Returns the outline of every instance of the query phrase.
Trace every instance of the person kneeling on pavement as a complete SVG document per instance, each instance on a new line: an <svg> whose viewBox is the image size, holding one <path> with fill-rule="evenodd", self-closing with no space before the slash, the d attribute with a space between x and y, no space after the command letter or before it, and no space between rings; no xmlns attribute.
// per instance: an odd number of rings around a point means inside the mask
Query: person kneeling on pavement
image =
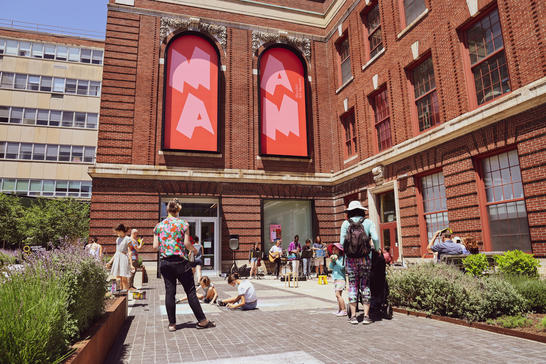
<svg viewBox="0 0 546 364"><path fill-rule="evenodd" d="M228 276L228 284L233 287L237 287L238 295L218 302L220 306L227 305L228 308L233 309L252 310L257 308L257 298L255 290L253 284L248 280L240 280L238 273L234 273Z"/></svg>

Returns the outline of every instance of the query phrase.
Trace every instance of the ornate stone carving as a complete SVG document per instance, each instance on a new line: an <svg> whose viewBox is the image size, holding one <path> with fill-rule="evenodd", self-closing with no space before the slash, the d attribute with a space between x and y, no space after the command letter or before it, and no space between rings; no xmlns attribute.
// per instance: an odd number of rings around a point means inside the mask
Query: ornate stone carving
<svg viewBox="0 0 546 364"><path fill-rule="evenodd" d="M161 17L160 37L162 42L170 34L176 31L180 31L191 30L205 33L217 40L225 51L227 44L227 31L225 26L207 23L198 18L187 18Z"/></svg>
<svg viewBox="0 0 546 364"><path fill-rule="evenodd" d="M384 167L381 165L377 166L372 169L373 178L376 184L379 185L383 184L384 180Z"/></svg>
<svg viewBox="0 0 546 364"><path fill-rule="evenodd" d="M311 57L311 43L308 38L289 36L287 32L281 31L274 33L270 32L252 31L252 43L253 51L256 52L262 45L270 43L276 43L287 44L297 49L299 49L307 60L310 61Z"/></svg>

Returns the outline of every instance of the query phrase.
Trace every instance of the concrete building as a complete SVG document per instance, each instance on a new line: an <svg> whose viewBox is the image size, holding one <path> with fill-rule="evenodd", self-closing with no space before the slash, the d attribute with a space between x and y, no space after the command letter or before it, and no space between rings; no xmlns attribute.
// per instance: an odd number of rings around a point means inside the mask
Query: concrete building
<svg viewBox="0 0 546 364"><path fill-rule="evenodd" d="M61 197L67 196L84 199L91 199L91 179L88 174L88 167L95 162L100 106L104 44L102 40L66 35L1 27L0 32L0 192L15 193L19 195Z"/></svg>
<svg viewBox="0 0 546 364"><path fill-rule="evenodd" d="M190 221L192 234L199 236L205 247L206 268L217 272L229 265L232 255L228 247L229 238L238 238L241 244L235 258L244 261L253 242L261 242L267 251L273 238L282 237L285 249L296 233L302 241L320 234L325 242L337 242L346 204L354 198L364 202L379 231L382 246L389 246L396 260L420 260L433 231L450 225L456 235L476 237L483 250L521 249L546 258L546 166L543 159L546 140L546 52L544 47L546 3L533 0L477 0L438 2L429 0L292 0L251 1L235 0L113 0L109 3L97 165L90 168L93 184L91 234L99 236L101 243L113 244L112 227L121 222L140 229L150 243L153 227L165 214L165 203L175 196L183 202L182 215ZM149 244L144 258L156 259Z"/></svg>

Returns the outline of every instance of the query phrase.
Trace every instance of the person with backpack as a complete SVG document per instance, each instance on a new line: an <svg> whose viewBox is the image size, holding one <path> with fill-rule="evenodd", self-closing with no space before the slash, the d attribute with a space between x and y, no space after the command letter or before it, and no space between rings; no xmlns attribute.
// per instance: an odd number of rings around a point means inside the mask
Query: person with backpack
<svg viewBox="0 0 546 364"><path fill-rule="evenodd" d="M370 324L372 321L369 316L371 293L369 285L369 280L371 268L371 260L372 250L379 250L379 241L376 228L373 222L369 219L364 218L367 209L363 207L359 201L351 201L348 207L345 211L348 217L343 223L340 230L340 243L343 247L344 252L346 259L346 270L349 280L349 284L348 291L350 315L349 323L354 324L358 324L356 313L358 294L360 289L363 304L364 312L363 324Z"/></svg>

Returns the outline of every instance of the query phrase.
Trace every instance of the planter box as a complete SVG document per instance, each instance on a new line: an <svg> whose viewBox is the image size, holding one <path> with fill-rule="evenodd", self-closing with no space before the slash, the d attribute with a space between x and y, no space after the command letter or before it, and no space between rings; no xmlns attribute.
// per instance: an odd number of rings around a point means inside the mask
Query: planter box
<svg viewBox="0 0 546 364"><path fill-rule="evenodd" d="M410 310L403 308L393 307L394 312L402 313L419 317L423 317L460 325L493 332L500 334L508 335L535 341L546 343L546 336L531 333L523 332L515 330L491 325L479 322L469 322L465 320L449 317L425 313L423 312Z"/></svg>
<svg viewBox="0 0 546 364"><path fill-rule="evenodd" d="M116 298L113 304L108 308L103 316L92 327L89 333L91 338L80 341L74 344L72 348L76 350L72 356L64 362L67 364L98 364L103 363L112 345L116 339L128 315L128 307L127 296L122 296Z"/></svg>

